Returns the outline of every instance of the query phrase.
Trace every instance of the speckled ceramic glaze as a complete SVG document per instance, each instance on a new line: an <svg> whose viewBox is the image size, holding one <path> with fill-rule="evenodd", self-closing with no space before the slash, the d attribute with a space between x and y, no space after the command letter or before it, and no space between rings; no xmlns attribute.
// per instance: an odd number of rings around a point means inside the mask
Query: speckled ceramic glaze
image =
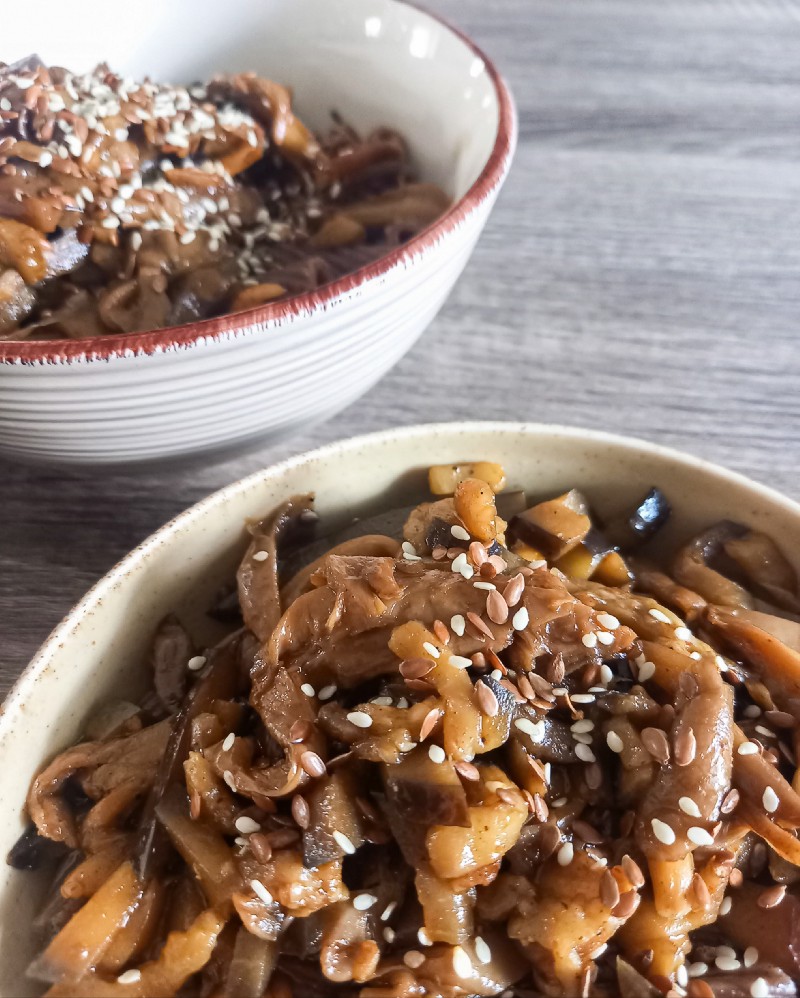
<svg viewBox="0 0 800 998"><path fill-rule="evenodd" d="M510 166L516 131L514 108L508 89L490 62L467 38L432 16L400 0L227 0L222 9L208 0L142 0L134 10L118 1L82 0L68 6L33 0L25 15L4 25L0 57L9 62L29 54L32 44L43 59L81 71L103 58L120 72L180 82L207 77L211 72L252 69L293 86L298 113L314 128L327 128L333 108L362 130L389 124L407 136L420 177L440 184L455 200L444 216L403 246L364 268L314 292L225 317L149 333L55 342L0 342L0 451L33 459L92 464L124 462L219 450L255 439L275 438L330 415L366 391L410 348L440 308L467 261Z"/></svg>
<svg viewBox="0 0 800 998"><path fill-rule="evenodd" d="M169 610L176 610L201 641L213 642L217 636L203 612L223 582L230 579L245 546L244 520L262 516L276 503L294 493L314 490L324 525L334 525L358 515L425 498L426 467L430 464L483 458L501 462L507 469L510 487L524 487L531 496L546 496L576 486L585 491L601 514L615 511L637 498L653 484L664 490L675 511L663 540L672 545L717 518L733 518L765 530L778 539L788 556L800 565L800 505L741 476L679 453L639 441L578 429L533 424L477 423L457 425L442 424L388 431L335 444L261 471L212 495L162 528L121 562L89 592L48 639L15 686L0 712L0 807L5 818L0 828L0 855L5 855L23 828L22 804L31 778L44 761L77 738L84 722L102 702L143 689L142 663L158 620ZM29 926L45 884L39 877L0 867L0 997L37 993L22 975L35 945Z"/></svg>

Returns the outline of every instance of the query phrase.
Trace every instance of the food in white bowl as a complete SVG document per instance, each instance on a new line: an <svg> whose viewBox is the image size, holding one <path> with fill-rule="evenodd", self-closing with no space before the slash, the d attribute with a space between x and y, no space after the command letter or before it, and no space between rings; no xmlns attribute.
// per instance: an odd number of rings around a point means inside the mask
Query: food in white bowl
<svg viewBox="0 0 800 998"><path fill-rule="evenodd" d="M124 78L103 63L81 75L31 57L0 69L0 256L6 268L0 274L0 340L51 340L148 331L242 310L313 290L376 259L421 231L449 206L449 198L437 185L412 183L407 145L398 133L382 127L363 137L339 119L325 135L314 135L295 115L287 88L249 72L218 75L188 87Z"/></svg>
<svg viewBox="0 0 800 998"><path fill-rule="evenodd" d="M333 113L381 154L397 156L400 135L407 150L401 170L420 181L413 198L387 205L393 191L336 215L331 208L347 192L323 181L319 221L300 225L315 240L367 240L319 255L291 263L297 241L275 242L269 267L260 267L279 227L257 223L236 258L236 279L226 291L218 286L225 261L216 267L217 224L179 232L177 256L212 254L213 260L197 259L201 286L184 288L188 275L172 280L155 258L147 262L148 292L142 299L134 259L124 253L124 282L109 281L118 298L98 291L109 276L105 271L66 299L43 300L69 280L66 274L29 287L6 262L5 309L9 332L48 339L0 342L0 452L44 460L105 464L214 451L286 434L332 414L367 389L406 352L436 313L466 263L511 163L516 121L508 89L490 62L471 42L429 14L395 0L305 0L260 4L236 0L227 6L224 30L216 13L197 5L144 3L124 34L112 29L115 20L88 2L76 8L50 11L37 31L36 50L43 63L87 72L103 58L122 76L128 96L145 76L186 85L221 74L229 81L248 71L279 82L293 92L292 114L317 136L329 134ZM97 214L97 239L164 241L162 231L132 229L138 181L133 175L104 177L110 200L95 192L93 177L77 191L89 221ZM30 145L43 148L31 170L48 174L68 161L80 171L84 150L80 134L68 144L35 132ZM166 154L169 164L159 197L185 191L182 146ZM25 27L9 24L2 55L10 62L30 55L31 39ZM58 104L64 98L35 81L22 92ZM169 209L146 223L176 224ZM116 168L125 173L125 143L120 138ZM76 22L98 24L97 32L77 34ZM116 274L117 252L106 261ZM25 271L34 282L42 268ZM181 46L171 44L179 26ZM30 74L11 74L26 84Z"/></svg>
<svg viewBox="0 0 800 998"><path fill-rule="evenodd" d="M16 727L29 726L17 754L28 766L0 767L3 804L17 811L31 775L28 809L39 830L74 858L61 875L63 896L30 873L6 873L0 899L18 918L2 923L6 981L38 952L32 969L57 995L247 993L275 995L574 995L659 995L673 989L719 994L795 994L799 798L791 783L795 776L798 506L737 476L647 444L573 430L500 423L389 432L324 449L238 483L184 514L122 563L58 629L15 689L0 722L0 754L8 760ZM42 954L28 931L32 884L45 893L51 940ZM34 864L41 839L29 831L14 850L14 861ZM95 695L66 716L58 701L89 682ZM230 541L231 516L256 516L247 540ZM229 634L221 638L200 623L208 606ZM303 533L333 530L310 547ZM309 512L311 487L318 493L319 519ZM424 465L434 496L424 496Z"/></svg>

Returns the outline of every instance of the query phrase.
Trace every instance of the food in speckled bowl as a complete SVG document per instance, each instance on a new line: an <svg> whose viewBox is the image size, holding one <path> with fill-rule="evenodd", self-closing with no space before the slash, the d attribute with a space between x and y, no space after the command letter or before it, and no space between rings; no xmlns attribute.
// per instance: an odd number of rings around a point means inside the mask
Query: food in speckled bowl
<svg viewBox="0 0 800 998"><path fill-rule="evenodd" d="M3 263L0 298L29 303L31 316L7 334L60 338L0 341L0 452L37 460L102 465L214 452L286 435L330 415L366 391L409 349L439 310L468 259L511 164L516 134L515 112L508 88L486 56L456 30L401 0L230 0L222 26L214 5L145 1L122 33L108 11L95 12L91 2L50 9L37 26L36 53L43 62L84 73L103 60L124 78L123 93L136 94L134 81L145 78L188 84L223 75L205 94L218 102L192 120L224 134L210 161L235 174L244 157L258 151L267 119L276 148L304 161L297 177L282 186L274 225L255 203L232 210L242 191L198 198L188 192L181 135L152 137L141 148L166 150L141 181L159 186L149 194L163 203L140 232L135 223L154 207L140 202L137 172L125 165L130 136L110 141L109 163L84 162L83 129L39 152L40 133L1 154L37 156L29 168L33 187L68 162L76 171L97 169L77 191L65 191L90 222L83 232L103 246L116 238L134 258L110 245L99 269L83 267L75 277L67 316L57 291L68 275L38 280L44 268L20 264L33 285ZM325 180L320 197L306 198L294 185L328 166L314 153L306 128L321 137L330 131L333 113L372 143L370 155L422 183L398 205L367 201L354 213L330 213L346 191ZM47 101L46 115L62 115L60 93L39 92L31 71L13 75L12 97ZM293 258L297 245L283 242L292 226L323 243L354 239L359 244ZM30 56L30 31L15 22L5 25L2 57L10 62ZM159 265L175 224L178 235L175 266L192 272L170 280ZM25 188L45 228L52 222L52 191L44 198ZM58 266L69 271L83 243L61 238ZM250 71L292 89L292 111L285 108L285 92L241 75ZM119 264L127 280L107 295L107 268ZM202 99L164 89L165 106ZM88 80L88 89L117 88L108 101L115 109L120 85ZM146 294L131 272L144 252ZM3 209L6 230L19 222L15 202ZM253 178L257 198L272 197L270 183ZM253 111L253 128L240 120L244 101ZM0 245L19 245L12 233L0 231ZM211 317L198 298L209 295ZM17 181L4 175L3 190ZM92 32L75 30L92 22Z"/></svg>
<svg viewBox="0 0 800 998"><path fill-rule="evenodd" d="M498 423L413 428L347 441L258 474L211 497L160 531L102 581L51 637L9 698L0 725L0 793L7 811L19 814L30 778L82 731L105 742L58 758L31 792L30 813L47 836L75 835L95 854L98 836L127 825L108 810L128 793L130 778L110 797L99 785L130 769L129 756L181 727L200 702L186 768L160 764L155 801L145 796L131 827L162 829L196 873L206 898L182 944L201 968L216 944L215 966L238 995L243 972L269 977L295 994L462 994L576 994L643 994L693 977L723 994L792 994L797 970L793 943L796 794L792 788L799 509L791 501L719 468L643 443L577 430ZM36 952L29 914L48 885L38 874L4 871L0 902L18 917L3 919L2 994L20 993L21 969ZM125 957L121 940L104 957L129 993L149 993L176 972L176 958ZM104 843L151 877L151 902L165 869L179 877L182 865L164 842L135 836ZM87 941L79 914L33 968L50 981L92 963L69 940ZM79 795L62 802L61 776L74 770L97 808L87 816ZM322 952L305 935L303 968L292 960L299 929L321 919ZM87 866L64 883L96 883L83 918L109 904ZM296 580L282 583L283 624L276 630L275 552ZM163 749L128 773L150 786ZM92 993L100 978L79 976L79 984L60 984L54 994ZM322 532L312 547L296 535L293 555L285 546L290 527ZM324 871L328 879L311 892L327 913L313 917L304 893ZM217 935L231 910L248 928ZM30 835L15 850L16 861L35 860ZM279 511L242 537L241 522ZM98 706L123 698L128 708L110 715ZM194 911L183 886L170 903ZM247 630L226 640L240 610ZM318 522L301 497L316 492ZM239 601L227 594L238 563ZM23 827L6 828L6 850ZM283 935L287 913L300 925ZM173 734L167 763L182 741Z"/></svg>

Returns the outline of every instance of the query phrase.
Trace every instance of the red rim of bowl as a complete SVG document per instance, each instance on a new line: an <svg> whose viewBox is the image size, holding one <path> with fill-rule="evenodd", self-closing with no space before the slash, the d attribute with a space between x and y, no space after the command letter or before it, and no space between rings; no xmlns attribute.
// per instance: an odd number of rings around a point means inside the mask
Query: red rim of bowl
<svg viewBox="0 0 800 998"><path fill-rule="evenodd" d="M395 0L399 4L416 9L440 24L460 39L483 63L495 90L498 104L498 126L493 148L480 174L464 195L437 220L401 246L372 262L318 289L270 304L192 323L139 333L122 334L70 340L0 342L0 364L47 364L80 360L107 360L113 357L147 355L173 348L187 347L200 340L217 340L262 323L277 323L315 309L325 308L357 288L384 275L400 264L411 259L456 229L469 214L500 186L508 170L516 139L516 118L514 104L510 89L492 61L467 35L444 19L407 0Z"/></svg>

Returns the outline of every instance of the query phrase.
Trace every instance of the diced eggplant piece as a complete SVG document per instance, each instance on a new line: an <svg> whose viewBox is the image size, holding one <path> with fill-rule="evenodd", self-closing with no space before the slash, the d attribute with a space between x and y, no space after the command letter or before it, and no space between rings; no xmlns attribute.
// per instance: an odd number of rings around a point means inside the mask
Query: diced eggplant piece
<svg viewBox="0 0 800 998"><path fill-rule="evenodd" d="M431 825L470 826L468 803L462 783L451 763L433 763L426 750L419 749L406 755L399 764L383 766L383 776L386 795L384 807L391 829L407 861L416 866L425 855L425 835Z"/></svg>
<svg viewBox="0 0 800 998"><path fill-rule="evenodd" d="M303 834L303 848L304 862L307 867L316 867L344 856L345 850L337 839L343 834L356 849L364 843L361 818L354 798L359 792L351 770L338 769L324 780L319 781L307 798L310 815L309 825ZM335 831L341 835L334 836Z"/></svg>
<svg viewBox="0 0 800 998"><path fill-rule="evenodd" d="M508 492L504 492L496 497L496 507L498 515L508 521L513 517L524 512L528 507L528 500L525 491L521 490L513 490Z"/></svg>
<svg viewBox="0 0 800 998"><path fill-rule="evenodd" d="M584 496L575 489L558 497L536 505L513 518L509 526L509 535L512 541L517 540L541 552L551 561L561 558L584 541L592 528L588 505Z"/></svg>
<svg viewBox="0 0 800 998"><path fill-rule="evenodd" d="M32 822L12 847L7 856L7 864L17 870L35 870L40 868L45 862L57 856L63 855L64 849L63 845L39 835Z"/></svg>
<svg viewBox="0 0 800 998"><path fill-rule="evenodd" d="M635 506L612 518L604 527L604 533L614 544L624 551L635 549L650 539L665 525L671 514L671 507L665 495L657 488L653 487Z"/></svg>

